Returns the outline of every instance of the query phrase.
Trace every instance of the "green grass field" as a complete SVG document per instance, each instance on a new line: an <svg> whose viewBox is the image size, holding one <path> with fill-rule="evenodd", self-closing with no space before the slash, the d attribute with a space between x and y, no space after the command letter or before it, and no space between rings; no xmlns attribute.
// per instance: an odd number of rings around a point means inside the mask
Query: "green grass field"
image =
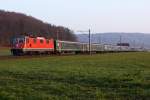
<svg viewBox="0 0 150 100"><path fill-rule="evenodd" d="M0 47L0 56L11 55L10 48L6 47Z"/></svg>
<svg viewBox="0 0 150 100"><path fill-rule="evenodd" d="M140 52L142 53L121 53L101 54L89 56L90 55L79 55L50 57L32 58L11 59L5 60L0 60L0 100L59 100L149 100L150 98L150 53L146 53Z"/></svg>

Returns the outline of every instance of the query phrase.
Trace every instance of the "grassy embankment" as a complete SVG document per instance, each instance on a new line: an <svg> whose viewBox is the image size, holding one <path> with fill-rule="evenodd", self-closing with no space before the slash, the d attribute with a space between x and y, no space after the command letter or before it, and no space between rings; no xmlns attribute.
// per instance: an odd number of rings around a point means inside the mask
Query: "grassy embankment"
<svg viewBox="0 0 150 100"><path fill-rule="evenodd" d="M116 53L112 54L103 54L90 56L86 55L68 56L55 57L29 58L14 59L4 60L0 60L0 100L23 100L21 99L28 100L48 100L46 99L53 100L71 100L69 99L78 100L111 100L115 99L120 100L145 100L150 98L150 53Z"/></svg>

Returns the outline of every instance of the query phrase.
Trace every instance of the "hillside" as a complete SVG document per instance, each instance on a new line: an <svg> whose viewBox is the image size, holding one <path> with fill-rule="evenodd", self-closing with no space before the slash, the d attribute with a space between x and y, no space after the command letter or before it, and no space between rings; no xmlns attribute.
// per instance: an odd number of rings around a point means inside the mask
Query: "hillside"
<svg viewBox="0 0 150 100"><path fill-rule="evenodd" d="M96 34L92 34L91 39L92 42L95 43L110 44L114 44L114 45L120 42L120 36L121 38L121 42L130 43L131 46L134 47L139 47L150 48L150 34L138 33L98 33ZM88 34L78 34L77 36L79 41L84 42L88 42Z"/></svg>
<svg viewBox="0 0 150 100"><path fill-rule="evenodd" d="M57 32L59 35L59 39L61 40L65 40L76 41L76 37L71 30L65 27L61 26L57 26L46 23L31 16L28 16L24 14L13 12L8 12L0 10L0 45L9 45L10 43L10 39L15 36L22 35L26 35L39 36L43 36L49 38L57 38Z"/></svg>

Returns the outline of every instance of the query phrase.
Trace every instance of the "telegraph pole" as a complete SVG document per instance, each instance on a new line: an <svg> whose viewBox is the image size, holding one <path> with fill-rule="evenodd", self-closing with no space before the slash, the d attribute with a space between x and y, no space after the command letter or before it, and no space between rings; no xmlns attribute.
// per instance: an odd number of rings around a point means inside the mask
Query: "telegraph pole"
<svg viewBox="0 0 150 100"><path fill-rule="evenodd" d="M101 34L99 34L99 43L101 44L102 43Z"/></svg>
<svg viewBox="0 0 150 100"><path fill-rule="evenodd" d="M144 43L143 41L142 48L144 51Z"/></svg>
<svg viewBox="0 0 150 100"><path fill-rule="evenodd" d="M89 41L88 40L89 44L88 42L89 47L87 51L89 54L89 55L93 54L91 52L91 30L90 29L86 31L77 31L80 32L86 32L87 33L88 31L88 35Z"/></svg>
<svg viewBox="0 0 150 100"><path fill-rule="evenodd" d="M57 41L59 38L59 30L57 30Z"/></svg>
<svg viewBox="0 0 150 100"><path fill-rule="evenodd" d="M122 41L122 36L120 34L120 50L121 52L121 47L122 43L121 45Z"/></svg>
<svg viewBox="0 0 150 100"><path fill-rule="evenodd" d="M89 53L91 56L91 30L89 28Z"/></svg>
<svg viewBox="0 0 150 100"><path fill-rule="evenodd" d="M135 39L133 42L133 48L135 49L136 48Z"/></svg>

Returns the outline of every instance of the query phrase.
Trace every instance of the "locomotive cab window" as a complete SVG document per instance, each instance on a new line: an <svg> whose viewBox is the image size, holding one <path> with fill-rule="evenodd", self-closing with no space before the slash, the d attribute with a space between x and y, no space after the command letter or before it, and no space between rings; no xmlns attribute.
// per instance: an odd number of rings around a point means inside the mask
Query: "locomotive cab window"
<svg viewBox="0 0 150 100"><path fill-rule="evenodd" d="M17 39L15 39L17 38L13 39L13 44L16 44L17 43Z"/></svg>
<svg viewBox="0 0 150 100"><path fill-rule="evenodd" d="M19 43L23 43L24 41L23 40L19 40Z"/></svg>
<svg viewBox="0 0 150 100"><path fill-rule="evenodd" d="M24 43L24 38L18 38L18 42L20 43Z"/></svg>

